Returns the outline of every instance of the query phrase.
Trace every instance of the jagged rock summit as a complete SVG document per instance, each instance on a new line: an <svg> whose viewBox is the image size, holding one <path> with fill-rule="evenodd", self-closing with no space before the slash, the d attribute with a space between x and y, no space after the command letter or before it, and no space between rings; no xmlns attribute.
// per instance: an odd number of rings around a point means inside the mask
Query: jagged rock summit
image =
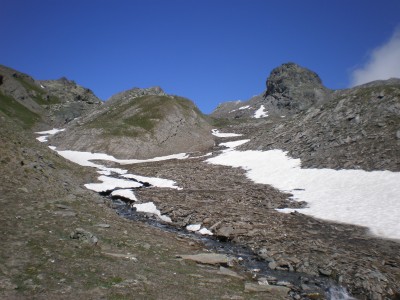
<svg viewBox="0 0 400 300"><path fill-rule="evenodd" d="M104 152L119 158L136 158L141 159L167 155L183 152L193 152L206 150L214 145L214 141L211 131L211 127L204 116L190 100L176 96L168 95L158 86L145 89L134 88L117 94L111 97L104 105L71 124L66 131L54 137L52 142L61 149L100 152Z"/></svg>
<svg viewBox="0 0 400 300"><path fill-rule="evenodd" d="M270 115L280 116L285 115L291 115L305 110L314 105L318 105L330 100L331 91L322 85L322 81L316 73L306 68L300 66L294 63L286 63L272 70L266 82L267 89L262 93L245 102L229 102L221 104L211 115L218 118L245 118L260 117L255 112L259 110L264 112L263 116Z"/></svg>
<svg viewBox="0 0 400 300"><path fill-rule="evenodd" d="M280 110L293 111L297 112L307 109L312 105L327 101L327 99L330 93L328 89L324 87L320 78L316 73L310 70L293 63L286 63L272 70L266 82L267 89L264 95L266 101L266 105L272 106L271 109L275 107Z"/></svg>

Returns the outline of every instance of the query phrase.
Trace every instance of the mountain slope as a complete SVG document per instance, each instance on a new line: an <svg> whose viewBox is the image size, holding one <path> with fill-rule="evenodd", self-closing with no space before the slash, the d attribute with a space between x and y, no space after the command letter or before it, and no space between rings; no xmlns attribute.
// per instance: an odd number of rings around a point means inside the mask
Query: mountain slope
<svg viewBox="0 0 400 300"><path fill-rule="evenodd" d="M54 137L51 142L61 148L88 151L103 152L122 158L147 158L183 152L203 151L213 146L214 142L210 126L203 115L191 101L177 96L166 95L159 87L146 89L134 89L120 93L112 97L99 109L76 121L64 132Z"/></svg>
<svg viewBox="0 0 400 300"><path fill-rule="evenodd" d="M235 122L230 121L235 130L249 135L253 138L241 149L255 149L259 150L282 149L288 151L290 156L301 159L304 167L361 169L370 170L384 170L400 171L400 79L393 79L373 82L349 89L332 91L323 87L318 75L313 72L293 64L285 64L273 70L267 81L267 90L262 95L254 97L247 102L222 104L212 115L217 118L236 118ZM268 114L263 116L255 122L254 117L255 107L264 107Z"/></svg>
<svg viewBox="0 0 400 300"><path fill-rule="evenodd" d="M217 267L202 268L195 264L187 264L177 260L176 255L193 254L203 251L204 245L196 240L185 238L177 238L175 233L163 231L137 221L128 220L118 215L112 207L111 201L92 192L83 187L84 183L94 181L98 175L90 168L85 168L69 162L32 137L32 133L23 130L15 121L0 115L0 209L1 232L0 263L0 299L178 299L190 299L197 295L207 295L214 299L220 299L227 295L231 298L242 298L247 295L244 289L244 279L220 275ZM87 235L94 235L95 243L87 239ZM254 295L254 299L263 299L262 295ZM81 236L72 235L79 232Z"/></svg>
<svg viewBox="0 0 400 300"><path fill-rule="evenodd" d="M368 170L383 170L400 171L400 79L392 79L392 80L376 82L343 91L335 91L332 95L333 100L320 107L313 107L292 117L273 121L266 120L253 131L254 138L245 148L250 149L283 149L289 151L290 156L302 159L302 163L304 167L361 169Z"/></svg>
<svg viewBox="0 0 400 300"><path fill-rule="evenodd" d="M91 91L80 86L75 83L64 78L59 80L37 81L30 76L7 67L0 65L0 109L2 113L17 121L25 128L47 128L51 126L60 126L69 122L74 118L78 117L102 103Z"/></svg>

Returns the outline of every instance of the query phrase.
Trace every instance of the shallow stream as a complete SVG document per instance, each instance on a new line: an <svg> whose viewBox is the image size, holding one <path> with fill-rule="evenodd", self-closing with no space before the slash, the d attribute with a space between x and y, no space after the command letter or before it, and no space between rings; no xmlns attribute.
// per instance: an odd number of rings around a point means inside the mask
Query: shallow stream
<svg viewBox="0 0 400 300"><path fill-rule="evenodd" d="M253 279L257 280L263 278L267 279L268 283L272 285L288 286L291 290L290 295L293 299L318 299L345 300L354 299L347 292L345 288L339 286L332 280L326 277L310 275L303 273L269 269L267 261L263 260L247 246L228 241L222 241L214 236L206 236L191 232L185 229L167 223L161 222L152 215L138 212L133 208L130 203L109 195L103 195L108 201L112 201L113 207L120 216L131 220L144 222L149 225L166 231L174 233L180 236L192 239L202 243L210 252L225 254L236 259L239 272L250 274Z"/></svg>

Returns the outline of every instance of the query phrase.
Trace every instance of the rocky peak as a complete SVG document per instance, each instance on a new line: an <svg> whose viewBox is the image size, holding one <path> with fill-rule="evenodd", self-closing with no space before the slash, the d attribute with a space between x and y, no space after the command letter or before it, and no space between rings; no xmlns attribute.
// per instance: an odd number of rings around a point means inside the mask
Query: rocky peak
<svg viewBox="0 0 400 300"><path fill-rule="evenodd" d="M146 96L166 96L167 94L163 91L161 87L157 86L153 86L155 87L144 88L140 88L136 87L116 94L111 97L106 101L107 105L110 105L115 103L116 102L126 102L139 97Z"/></svg>
<svg viewBox="0 0 400 300"><path fill-rule="evenodd" d="M318 105L330 101L331 97L332 91L323 86L321 79L315 72L291 62L282 65L272 70L266 82L267 89L261 94L253 97L247 101L238 103L236 102L229 102L225 105L220 105L211 115L218 118L255 118L257 110L263 108L267 111L269 116L281 116L292 115L306 110L315 105Z"/></svg>
<svg viewBox="0 0 400 300"><path fill-rule="evenodd" d="M330 98L331 91L325 87L324 87L320 78L316 73L306 68L300 66L294 63L286 63L272 70L266 82L267 89L264 95L267 101L273 104L279 110L287 111L285 113L302 111L307 109L313 105L328 101Z"/></svg>
<svg viewBox="0 0 400 300"><path fill-rule="evenodd" d="M56 80L55 81L63 85L65 85L76 86L76 85L75 81L71 80L70 80L64 76Z"/></svg>
<svg viewBox="0 0 400 300"><path fill-rule="evenodd" d="M318 75L314 72L306 68L300 66L294 63L286 63L272 70L266 82L267 88L267 94L282 93L290 92L292 90L299 87L306 86L319 88L323 87L322 82Z"/></svg>

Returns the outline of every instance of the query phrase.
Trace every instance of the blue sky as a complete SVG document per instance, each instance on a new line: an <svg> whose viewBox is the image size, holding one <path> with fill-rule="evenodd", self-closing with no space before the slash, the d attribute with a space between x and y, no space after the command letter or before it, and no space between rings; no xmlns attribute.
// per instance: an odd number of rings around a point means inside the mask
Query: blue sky
<svg viewBox="0 0 400 300"><path fill-rule="evenodd" d="M375 77L396 76L400 70L400 0L337 0L333 1L311 0L296 1L240 0L112 0L0 0L2 27L0 54L0 63L31 75L37 79L55 79L65 76L92 90L103 100L118 92L135 87L160 86L168 93L184 96L192 100L206 113L211 112L220 102L239 99L246 100L265 89L265 80L272 69L287 61L295 62L318 73L326 86L333 89L342 89Z"/></svg>

